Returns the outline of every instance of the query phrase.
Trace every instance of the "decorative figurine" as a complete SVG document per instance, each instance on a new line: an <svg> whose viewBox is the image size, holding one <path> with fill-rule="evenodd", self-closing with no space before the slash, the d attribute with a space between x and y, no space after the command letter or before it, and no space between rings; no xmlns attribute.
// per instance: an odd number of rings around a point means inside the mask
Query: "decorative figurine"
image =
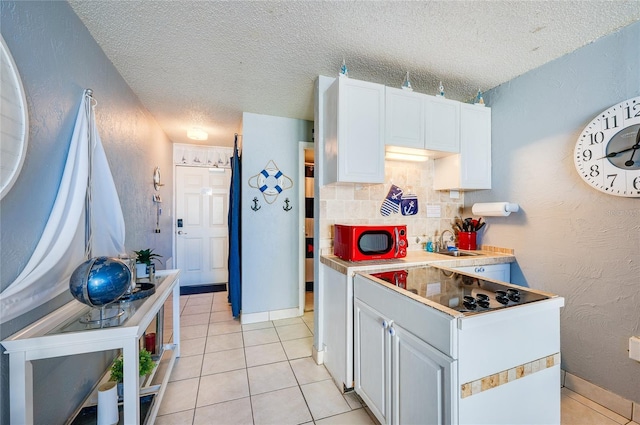
<svg viewBox="0 0 640 425"><path fill-rule="evenodd" d="M445 97L445 94L444 87L441 81L440 82L439 88L439 92L438 96Z"/></svg>
<svg viewBox="0 0 640 425"><path fill-rule="evenodd" d="M405 78L401 86L402 89L405 90L409 91L413 91L413 90L409 77L409 73L407 70L405 77Z"/></svg>
<svg viewBox="0 0 640 425"><path fill-rule="evenodd" d="M484 106L484 102L483 97L481 90L478 90L478 92L474 102L474 104L476 104Z"/></svg>
<svg viewBox="0 0 640 425"><path fill-rule="evenodd" d="M343 58L342 66L341 66L339 74L340 77L348 77L348 69L346 65L345 59Z"/></svg>

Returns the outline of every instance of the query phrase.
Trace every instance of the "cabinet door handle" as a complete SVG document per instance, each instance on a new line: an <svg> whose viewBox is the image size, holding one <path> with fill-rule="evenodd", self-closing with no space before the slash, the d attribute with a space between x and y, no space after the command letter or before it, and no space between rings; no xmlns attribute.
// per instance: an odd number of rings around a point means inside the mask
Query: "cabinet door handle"
<svg viewBox="0 0 640 425"><path fill-rule="evenodd" d="M389 330L389 334L392 336L394 336L396 332L394 328L392 327L390 327Z"/></svg>
<svg viewBox="0 0 640 425"><path fill-rule="evenodd" d="M387 329L389 326L390 325L386 322L388 321L383 321L382 323L383 329Z"/></svg>

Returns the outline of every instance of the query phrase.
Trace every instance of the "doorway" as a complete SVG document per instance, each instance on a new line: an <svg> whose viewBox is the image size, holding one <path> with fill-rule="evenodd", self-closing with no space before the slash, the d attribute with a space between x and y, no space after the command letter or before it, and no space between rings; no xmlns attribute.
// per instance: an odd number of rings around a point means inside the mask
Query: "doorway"
<svg viewBox="0 0 640 425"><path fill-rule="evenodd" d="M314 144L307 142L301 142L299 149L299 157L300 161L299 174L299 181L304 183L299 185L299 199L304 207L300 209L299 217L300 227L300 245L299 249L300 257L300 271L299 275L300 285L300 312L301 316L305 312L314 310L314 295L313 291L314 283L314 180L315 163L314 158Z"/></svg>
<svg viewBox="0 0 640 425"><path fill-rule="evenodd" d="M221 290L226 289L228 278L227 260L228 256L228 207L230 176L230 170L223 168L176 166L176 265L181 270L180 287L209 286L225 286Z"/></svg>

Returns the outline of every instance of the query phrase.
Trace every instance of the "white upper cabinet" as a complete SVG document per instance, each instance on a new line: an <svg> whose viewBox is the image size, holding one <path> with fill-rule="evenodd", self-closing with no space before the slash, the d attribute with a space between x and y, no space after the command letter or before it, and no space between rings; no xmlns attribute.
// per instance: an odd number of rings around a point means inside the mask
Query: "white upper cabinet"
<svg viewBox="0 0 640 425"><path fill-rule="evenodd" d="M385 95L386 111L386 127L385 144L388 145L419 149L425 149L425 123L424 114L425 108L424 95L396 88L386 87Z"/></svg>
<svg viewBox="0 0 640 425"><path fill-rule="evenodd" d="M460 124L460 119L461 103L440 97L425 95L425 119L426 123L425 127L426 133L425 144L425 148L429 150L456 153L460 152L460 137L461 133Z"/></svg>
<svg viewBox="0 0 640 425"><path fill-rule="evenodd" d="M460 104L460 154L436 159L434 170L434 190L466 190L491 189L491 109L483 106L468 104Z"/></svg>
<svg viewBox="0 0 640 425"><path fill-rule="evenodd" d="M368 183L384 183L384 161L385 91L383 85L341 77L336 79L324 94L324 136L325 184L337 182Z"/></svg>
<svg viewBox="0 0 640 425"><path fill-rule="evenodd" d="M440 156L439 153L450 154L459 152L460 136L460 102L394 88L386 87L386 124L385 145L434 151L434 156Z"/></svg>

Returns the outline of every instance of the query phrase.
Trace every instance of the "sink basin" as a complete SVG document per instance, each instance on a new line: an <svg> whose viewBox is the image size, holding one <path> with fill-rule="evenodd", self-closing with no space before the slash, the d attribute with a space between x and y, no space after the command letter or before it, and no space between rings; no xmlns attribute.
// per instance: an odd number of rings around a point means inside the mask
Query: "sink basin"
<svg viewBox="0 0 640 425"><path fill-rule="evenodd" d="M438 254L450 256L454 257L469 256L476 256L481 254L465 251L455 250L453 251L441 251L437 252Z"/></svg>

